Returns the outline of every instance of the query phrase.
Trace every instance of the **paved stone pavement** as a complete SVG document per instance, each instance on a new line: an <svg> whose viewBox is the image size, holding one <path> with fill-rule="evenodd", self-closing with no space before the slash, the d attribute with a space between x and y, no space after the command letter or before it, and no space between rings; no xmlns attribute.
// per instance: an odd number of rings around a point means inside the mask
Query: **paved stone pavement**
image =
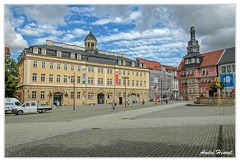
<svg viewBox="0 0 240 162"><path fill-rule="evenodd" d="M181 157L197 157L205 156L214 157L219 155L224 156L235 157L235 110L234 106L226 107L197 107L195 106L187 107L184 102L179 102L168 104L145 108L137 109L126 111L113 112L103 115L99 115L86 118L70 120L36 122L24 123L26 122L14 123L15 122L5 123L5 156L8 157Z"/></svg>

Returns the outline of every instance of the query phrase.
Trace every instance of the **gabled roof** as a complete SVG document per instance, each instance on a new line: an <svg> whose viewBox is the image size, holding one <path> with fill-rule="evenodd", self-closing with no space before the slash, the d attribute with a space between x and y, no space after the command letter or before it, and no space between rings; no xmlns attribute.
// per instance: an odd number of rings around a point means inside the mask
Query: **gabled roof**
<svg viewBox="0 0 240 162"><path fill-rule="evenodd" d="M161 66L162 65L158 62L148 60L140 58L137 58L138 61L145 64L148 69L157 70L159 70L160 72Z"/></svg>
<svg viewBox="0 0 240 162"><path fill-rule="evenodd" d="M202 54L203 56L203 61L200 66L200 67L204 67L209 66L217 65L218 62L221 56L224 51L224 49L219 50L215 51L214 51Z"/></svg>
<svg viewBox="0 0 240 162"><path fill-rule="evenodd" d="M5 47L5 55L10 55L10 51L9 47Z"/></svg>
<svg viewBox="0 0 240 162"><path fill-rule="evenodd" d="M230 47L232 48L227 48L220 59L218 63L218 65L226 64L231 63L235 63L235 47Z"/></svg>
<svg viewBox="0 0 240 162"><path fill-rule="evenodd" d="M174 71L178 68L171 66L165 65L161 65L164 67L169 71Z"/></svg>
<svg viewBox="0 0 240 162"><path fill-rule="evenodd" d="M224 49L220 49L222 50L218 50L210 52L204 53L202 54L203 58L203 60L200 66L198 67L205 67L217 65L218 62L220 58L224 51ZM184 58L183 58L180 63L177 69L178 71L180 70L184 70Z"/></svg>
<svg viewBox="0 0 240 162"><path fill-rule="evenodd" d="M182 58L181 62L180 62L178 67L177 70L178 71L179 71L184 69L184 58Z"/></svg>

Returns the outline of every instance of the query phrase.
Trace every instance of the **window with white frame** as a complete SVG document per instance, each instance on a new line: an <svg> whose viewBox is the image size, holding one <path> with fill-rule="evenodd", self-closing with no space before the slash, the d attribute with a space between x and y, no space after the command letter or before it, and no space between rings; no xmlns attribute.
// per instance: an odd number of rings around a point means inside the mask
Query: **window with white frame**
<svg viewBox="0 0 240 162"><path fill-rule="evenodd" d="M110 78L107 79L107 84L110 85L112 85L112 79Z"/></svg>
<svg viewBox="0 0 240 162"><path fill-rule="evenodd" d="M189 60L187 58L185 61L185 64L189 64Z"/></svg>
<svg viewBox="0 0 240 162"><path fill-rule="evenodd" d="M77 76L77 83L81 83L81 77L79 76Z"/></svg>
<svg viewBox="0 0 240 162"><path fill-rule="evenodd" d="M140 85L142 88L142 81L140 81Z"/></svg>
<svg viewBox="0 0 240 162"><path fill-rule="evenodd" d="M130 86L130 80L128 80L127 83L128 86Z"/></svg>
<svg viewBox="0 0 240 162"><path fill-rule="evenodd" d="M57 75L57 81L59 84L60 80L61 75Z"/></svg>
<svg viewBox="0 0 240 162"><path fill-rule="evenodd" d="M81 71L81 66L78 65L78 71Z"/></svg>
<svg viewBox="0 0 240 162"><path fill-rule="evenodd" d="M107 68L107 72L108 74L112 74L112 69L111 68Z"/></svg>
<svg viewBox="0 0 240 162"><path fill-rule="evenodd" d="M146 81L144 81L144 87L146 87Z"/></svg>
<svg viewBox="0 0 240 162"><path fill-rule="evenodd" d="M62 57L62 52L58 50L57 53L57 57Z"/></svg>
<svg viewBox="0 0 240 162"><path fill-rule="evenodd" d="M195 63L195 58L192 58L191 61L191 63Z"/></svg>
<svg viewBox="0 0 240 162"><path fill-rule="evenodd" d="M46 66L46 62L42 62L42 68L45 68Z"/></svg>
<svg viewBox="0 0 240 162"><path fill-rule="evenodd" d="M92 92L88 92L88 99L94 99L94 93Z"/></svg>
<svg viewBox="0 0 240 162"><path fill-rule="evenodd" d="M94 72L94 67L90 66L88 66L88 72Z"/></svg>
<svg viewBox="0 0 240 162"><path fill-rule="evenodd" d="M118 80L118 84L120 87L121 83L121 79Z"/></svg>
<svg viewBox="0 0 240 162"><path fill-rule="evenodd" d="M98 73L103 73L103 68L99 67L98 69Z"/></svg>
<svg viewBox="0 0 240 162"><path fill-rule="evenodd" d="M80 93L81 94L82 93L78 92L77 93L77 98L80 99L81 97Z"/></svg>
<svg viewBox="0 0 240 162"><path fill-rule="evenodd" d="M66 75L64 75L64 83L67 83L67 80L68 76Z"/></svg>
<svg viewBox="0 0 240 162"><path fill-rule="evenodd" d="M80 60L81 60L81 54L77 54L77 59Z"/></svg>
<svg viewBox="0 0 240 162"><path fill-rule="evenodd" d="M103 78L98 78L98 84L102 85L103 83Z"/></svg>
<svg viewBox="0 0 240 162"><path fill-rule="evenodd" d="M53 74L49 74L49 82L53 82Z"/></svg>
<svg viewBox="0 0 240 162"><path fill-rule="evenodd" d="M58 62L57 67L57 69L60 70L60 64Z"/></svg>
<svg viewBox="0 0 240 162"><path fill-rule="evenodd" d="M54 65L51 61L50 65L50 69L53 69L54 67Z"/></svg>
<svg viewBox="0 0 240 162"><path fill-rule="evenodd" d="M45 74L41 74L41 82L45 82Z"/></svg>
<svg viewBox="0 0 240 162"><path fill-rule="evenodd" d="M41 54L44 55L46 55L46 49L44 48L41 49Z"/></svg>
<svg viewBox="0 0 240 162"><path fill-rule="evenodd" d="M94 78L92 77L88 77L88 84L94 84Z"/></svg>
<svg viewBox="0 0 240 162"><path fill-rule="evenodd" d="M37 67L37 61L33 61L33 67Z"/></svg>
<svg viewBox="0 0 240 162"><path fill-rule="evenodd" d="M45 99L45 91L41 91L40 93L40 97L41 99Z"/></svg>
<svg viewBox="0 0 240 162"><path fill-rule="evenodd" d="M134 86L134 80L132 80L132 86Z"/></svg>
<svg viewBox="0 0 240 162"><path fill-rule="evenodd" d="M71 92L71 99L75 98L74 97L74 92Z"/></svg>
<svg viewBox="0 0 240 162"><path fill-rule="evenodd" d="M64 64L64 70L68 70L68 65L66 64Z"/></svg>
<svg viewBox="0 0 240 162"><path fill-rule="evenodd" d="M38 54L38 49L39 48L35 47L33 49L33 54Z"/></svg>
<svg viewBox="0 0 240 162"><path fill-rule="evenodd" d="M32 91L32 99L36 99L37 92L36 91Z"/></svg>
<svg viewBox="0 0 240 162"><path fill-rule="evenodd" d="M112 93L111 92L107 94L107 96L110 100L112 97Z"/></svg>
<svg viewBox="0 0 240 162"><path fill-rule="evenodd" d="M37 81L37 73L33 73L32 76L32 81L35 82Z"/></svg>
<svg viewBox="0 0 240 162"><path fill-rule="evenodd" d="M71 71L74 71L74 65L71 65Z"/></svg>
<svg viewBox="0 0 240 162"><path fill-rule="evenodd" d="M75 59L75 53L71 53L70 56L71 59Z"/></svg>

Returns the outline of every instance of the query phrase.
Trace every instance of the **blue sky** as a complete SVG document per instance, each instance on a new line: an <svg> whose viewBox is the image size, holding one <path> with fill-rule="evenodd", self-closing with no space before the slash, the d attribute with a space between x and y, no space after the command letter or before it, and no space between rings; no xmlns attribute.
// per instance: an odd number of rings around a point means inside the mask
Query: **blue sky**
<svg viewBox="0 0 240 162"><path fill-rule="evenodd" d="M174 66L177 67L183 57L187 52L186 48L189 40L189 32L191 25L191 18L194 18L194 24L196 31L196 38L199 42L201 53L235 46L235 36L236 5L228 5L224 4L216 5L190 5L186 4L178 5L164 5L160 4L134 5L127 4L123 5L111 5L107 4L89 5L70 5L64 4L52 5L48 4L44 5L17 5L12 4L4 6L4 38L5 46L10 47L12 58L16 59L24 48L27 48L32 45L42 45L46 43L46 40L50 40L83 46L84 39L90 31L90 26L97 40L97 48L100 50L115 52L121 54L125 54L130 58L135 59L138 57L160 62L161 64Z"/></svg>

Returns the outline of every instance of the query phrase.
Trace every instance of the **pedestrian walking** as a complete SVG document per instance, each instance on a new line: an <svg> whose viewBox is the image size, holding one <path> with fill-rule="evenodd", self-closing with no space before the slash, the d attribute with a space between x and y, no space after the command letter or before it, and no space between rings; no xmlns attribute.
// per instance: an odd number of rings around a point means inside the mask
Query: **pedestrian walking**
<svg viewBox="0 0 240 162"><path fill-rule="evenodd" d="M143 98L142 103L143 106L145 102Z"/></svg>
<svg viewBox="0 0 240 162"><path fill-rule="evenodd" d="M112 103L112 108L113 110L111 111L114 111L116 107L116 102L114 100Z"/></svg>
<svg viewBox="0 0 240 162"><path fill-rule="evenodd" d="M127 100L127 106L129 106L129 100Z"/></svg>

